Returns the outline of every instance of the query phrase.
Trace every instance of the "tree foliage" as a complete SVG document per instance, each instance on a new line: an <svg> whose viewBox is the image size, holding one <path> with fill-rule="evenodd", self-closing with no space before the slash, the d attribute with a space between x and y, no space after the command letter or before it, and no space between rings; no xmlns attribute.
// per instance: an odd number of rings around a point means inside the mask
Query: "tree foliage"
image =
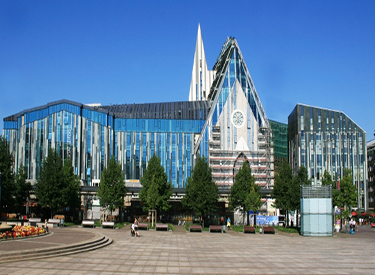
<svg viewBox="0 0 375 275"><path fill-rule="evenodd" d="M121 167L121 165L116 162L114 156L112 156L107 167L103 169L99 186L97 194L100 200L100 205L106 209L112 212L117 208L124 206L124 198L126 194L126 188L124 178Z"/></svg>
<svg viewBox="0 0 375 275"><path fill-rule="evenodd" d="M0 212L3 208L3 210L8 211L8 209L14 205L14 194L15 190L13 169L14 163L14 158L10 153L7 141L4 137L0 136L0 167L1 195Z"/></svg>
<svg viewBox="0 0 375 275"><path fill-rule="evenodd" d="M63 178L64 182L62 192L63 199L65 203L65 207L66 206L73 210L79 208L81 204L80 194L80 182L78 176L74 174L74 169L72 163L70 159L68 159L64 161L63 172Z"/></svg>
<svg viewBox="0 0 375 275"><path fill-rule="evenodd" d="M182 200L182 204L190 209L203 218L215 211L217 207L218 195L218 187L212 179L212 175L211 170L206 159L199 156L193 170L191 177L188 178L188 182L185 191L185 196Z"/></svg>
<svg viewBox="0 0 375 275"><path fill-rule="evenodd" d="M171 206L169 202L170 198L172 194L173 186L168 180L167 174L165 173L164 169L160 164L160 159L154 154L152 158L149 161L146 169L144 175L141 180L142 188L139 194L139 197L144 211L147 212L150 210L167 211Z"/></svg>
<svg viewBox="0 0 375 275"><path fill-rule="evenodd" d="M44 208L50 208L52 216L55 211L63 207L64 203L63 198L61 194L61 190L63 185L63 168L62 159L58 155L56 151L51 149L42 164L40 175L35 186L35 194L38 199L38 203Z"/></svg>
<svg viewBox="0 0 375 275"><path fill-rule="evenodd" d="M234 209L238 207L242 209L243 213L243 224L244 220L246 214L251 210L257 210L261 206L261 202L260 187L255 184L255 179L252 175L250 166L248 161L245 161L237 174L236 174L234 183L231 188L229 199L229 204L231 209Z"/></svg>
<svg viewBox="0 0 375 275"><path fill-rule="evenodd" d="M294 176L291 168L288 162L284 160L281 165L278 172L275 177L275 185L272 194L275 199L275 206L280 209L284 210L286 214L292 210L297 210L297 213L300 208L300 194L301 186L306 185L310 185L311 183L308 178L307 169L303 166L299 167L297 174Z"/></svg>
<svg viewBox="0 0 375 275"><path fill-rule="evenodd" d="M289 210L297 210L297 212L300 208L301 189L301 185L302 186L312 185L308 178L308 174L307 170L304 166L300 166L297 172L297 175L294 176L291 184L289 187Z"/></svg>
<svg viewBox="0 0 375 275"><path fill-rule="evenodd" d="M17 173L15 177L15 191L14 195L15 199L15 203L16 209L18 213L23 213L25 208L23 207L24 203L26 203L32 189L30 182L27 182L27 174L25 168L21 164L21 166Z"/></svg>
<svg viewBox="0 0 375 275"><path fill-rule="evenodd" d="M146 212L151 209L154 210L160 210L165 211L169 209L170 205L169 200L172 193L173 186L168 182L168 178L163 168L160 164L160 159L154 154L152 158L151 158L145 171L145 173L141 180L142 188L140 195L140 199L143 204L143 208Z"/></svg>
<svg viewBox="0 0 375 275"><path fill-rule="evenodd" d="M35 194L38 199L38 203L44 208L49 208L51 211L51 217L57 210L65 210L66 207L77 207L79 196L79 183L78 178L74 175L72 165L70 161L66 160L64 166L62 159L58 155L56 150L51 149L42 164L40 175L35 186Z"/></svg>
<svg viewBox="0 0 375 275"><path fill-rule="evenodd" d="M344 175L340 182L340 189L338 195L338 205L344 207L345 211L344 212L344 218L348 217L350 208L356 206L357 204L358 193L356 188L353 184L352 174L350 169L344 169Z"/></svg>
<svg viewBox="0 0 375 275"><path fill-rule="evenodd" d="M322 182L322 186L332 186L332 202L333 206L340 206L339 203L340 205L339 199L338 201L340 191L336 189L335 183L332 179L332 178L329 172L326 170L323 175Z"/></svg>
<svg viewBox="0 0 375 275"><path fill-rule="evenodd" d="M288 161L284 160L281 164L275 176L275 182L274 187L272 193L273 198L275 198L275 207L285 211L286 213L289 209L290 211L289 194L289 187L292 183L293 179L293 173Z"/></svg>
<svg viewBox="0 0 375 275"><path fill-rule="evenodd" d="M297 172L297 173L298 174L293 177L292 183L289 188L289 194L290 198L289 205L289 210L296 210L296 216L298 217L298 215L300 208L301 190L301 186L311 185L311 181L310 180L309 182L307 169L303 166L300 166ZM298 218L296 220L296 225L298 228Z"/></svg>

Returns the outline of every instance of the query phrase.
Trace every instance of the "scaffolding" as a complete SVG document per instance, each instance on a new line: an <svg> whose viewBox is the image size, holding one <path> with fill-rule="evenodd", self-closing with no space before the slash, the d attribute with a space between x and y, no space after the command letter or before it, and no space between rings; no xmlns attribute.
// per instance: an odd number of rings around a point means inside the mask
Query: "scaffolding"
<svg viewBox="0 0 375 275"><path fill-rule="evenodd" d="M212 135L209 142L209 163L212 170L212 175L213 179L219 188L226 189L230 188L233 185L235 177L245 161L249 162L252 173L255 179L255 183L263 189L272 189L274 180L273 161L273 155L271 145L271 131L266 127L260 128L258 135L258 139L259 151L233 151L221 150L220 126L214 126L213 128Z"/></svg>

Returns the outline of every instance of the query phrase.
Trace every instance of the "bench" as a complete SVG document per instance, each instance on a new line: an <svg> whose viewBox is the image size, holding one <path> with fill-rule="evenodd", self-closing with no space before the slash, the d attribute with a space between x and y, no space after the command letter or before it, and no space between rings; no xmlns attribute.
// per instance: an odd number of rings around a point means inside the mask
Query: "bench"
<svg viewBox="0 0 375 275"><path fill-rule="evenodd" d="M244 226L243 229L243 233L254 233L255 235L256 231L256 228L251 226Z"/></svg>
<svg viewBox="0 0 375 275"><path fill-rule="evenodd" d="M59 219L48 219L47 224L52 224L53 227L56 227L60 225L61 224L61 220Z"/></svg>
<svg viewBox="0 0 375 275"><path fill-rule="evenodd" d="M161 229L159 230L164 230L168 231L168 224L157 223L155 226L155 230Z"/></svg>
<svg viewBox="0 0 375 275"><path fill-rule="evenodd" d="M138 225L138 229L142 229L149 230L148 225L147 223L139 223Z"/></svg>
<svg viewBox="0 0 375 275"><path fill-rule="evenodd" d="M221 225L210 225L209 228L209 232L210 232L217 231L215 232L220 231L222 233L223 233L223 229Z"/></svg>
<svg viewBox="0 0 375 275"><path fill-rule="evenodd" d="M111 228L115 229L115 223L112 221L106 221L102 222L101 226L102 228L105 227L113 227Z"/></svg>
<svg viewBox="0 0 375 275"><path fill-rule="evenodd" d="M274 227L270 227L271 226L267 227L263 227L263 234L275 234L276 232L275 228Z"/></svg>
<svg viewBox="0 0 375 275"><path fill-rule="evenodd" d="M29 218L29 222L31 226L36 226L38 225L36 224L41 222L41 218Z"/></svg>
<svg viewBox="0 0 375 275"><path fill-rule="evenodd" d="M189 230L189 232L195 231L199 231L202 232L202 226L200 225L190 225Z"/></svg>
<svg viewBox="0 0 375 275"><path fill-rule="evenodd" d="M92 226L94 229L95 225L94 220L82 220L81 226L83 227L86 226Z"/></svg>

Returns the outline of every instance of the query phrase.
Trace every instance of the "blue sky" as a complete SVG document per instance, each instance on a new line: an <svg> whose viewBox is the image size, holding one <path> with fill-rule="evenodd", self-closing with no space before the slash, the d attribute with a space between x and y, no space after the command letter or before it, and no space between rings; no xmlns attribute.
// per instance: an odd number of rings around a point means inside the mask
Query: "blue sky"
<svg viewBox="0 0 375 275"><path fill-rule="evenodd" d="M367 140L373 139L375 95L375 1L157 1L15 1L1 0L0 5L0 106L1 132L4 117L57 100L66 99L82 103L95 103L110 104L184 101L188 99L197 31L200 22L208 66L211 70L228 35L236 38L268 118L286 123L289 115L297 103L343 111L367 132Z"/></svg>

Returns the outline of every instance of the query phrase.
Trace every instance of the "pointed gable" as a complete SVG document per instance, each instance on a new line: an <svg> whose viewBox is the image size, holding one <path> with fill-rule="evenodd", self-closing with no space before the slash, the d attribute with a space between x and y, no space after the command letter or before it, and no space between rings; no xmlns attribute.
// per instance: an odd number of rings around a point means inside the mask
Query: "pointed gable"
<svg viewBox="0 0 375 275"><path fill-rule="evenodd" d="M265 112L261 103L259 97L245 63L237 42L235 38L230 38L229 36L224 44L220 54L214 67L216 73L216 77L211 87L208 99L213 102L213 107L216 103L218 110L218 115L220 115L222 109L227 99L229 92L235 83L236 78L238 80L244 92L251 109L258 122L259 126L264 127L269 127L268 121Z"/></svg>
<svg viewBox="0 0 375 275"><path fill-rule="evenodd" d="M238 150L241 148L258 151L259 130L262 128L269 128L269 123L262 105L238 45L236 39L229 37L225 42L222 48L221 52L213 69L217 74L212 84L208 98L211 105L211 109L200 137L200 141L197 145L196 149L200 148L202 155L208 156L209 141L211 139L213 128L220 129L221 133L221 147L225 150ZM246 121L244 127L233 127L232 118L236 110L243 113ZM239 146L238 142L242 143Z"/></svg>

